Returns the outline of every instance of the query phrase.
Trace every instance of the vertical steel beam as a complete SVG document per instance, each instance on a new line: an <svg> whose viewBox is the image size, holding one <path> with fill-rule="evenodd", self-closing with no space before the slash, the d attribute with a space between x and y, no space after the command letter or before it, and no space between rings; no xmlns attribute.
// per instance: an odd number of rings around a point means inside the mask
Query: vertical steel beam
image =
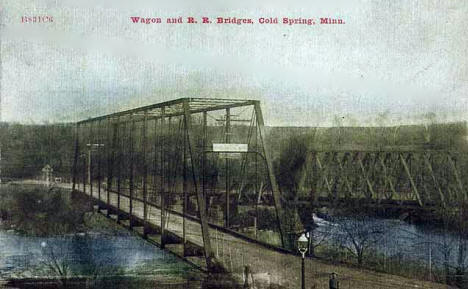
<svg viewBox="0 0 468 289"><path fill-rule="evenodd" d="M161 166L161 183L160 200L161 214L160 218L161 222L161 248L165 248L165 197L166 185L165 175L166 177L165 170L165 140L166 136L165 123L165 107L161 107L161 129L160 127L161 136L160 145L161 143L161 149L160 153L161 161L160 168Z"/></svg>
<svg viewBox="0 0 468 289"><path fill-rule="evenodd" d="M94 142L94 122L91 122L89 128L88 146L88 181L90 188L90 196L93 196L93 187L92 183L93 175L93 164L94 164L92 160L92 149Z"/></svg>
<svg viewBox="0 0 468 289"><path fill-rule="evenodd" d="M106 189L107 194L106 195L107 203L110 204L110 192L112 188L113 178L113 169L115 156L116 136L118 128L118 124L113 126L113 124L110 117L108 117L107 120L107 131L108 129L107 136L107 141L106 146L107 146L106 150L107 154L107 191ZM112 130L112 133L109 131Z"/></svg>
<svg viewBox="0 0 468 289"><path fill-rule="evenodd" d="M120 117L118 116L116 121L117 125L117 134L120 140L119 142L118 149L118 156L117 177L117 207L119 211L120 209L120 201L122 181L122 173L121 171L124 158L123 151L125 140L125 129L122 130L120 121Z"/></svg>
<svg viewBox="0 0 468 289"><path fill-rule="evenodd" d="M101 181L102 175L101 169L102 163L102 157L100 151L97 152L99 153L97 154L98 158L98 199L101 200L101 185L102 179ZM99 150L100 146L103 143L102 140L103 139L101 135L102 129L102 120L99 120L98 125L98 131L97 135L98 139L98 145L97 149ZM105 147L106 151L108 149L106 145ZM108 134L106 139L107 140L108 138Z"/></svg>
<svg viewBox="0 0 468 289"><path fill-rule="evenodd" d="M158 172L158 123L158 119L154 117L153 136L153 170L152 168L153 175L153 179L151 189L151 191L154 195L156 192L156 188Z"/></svg>
<svg viewBox="0 0 468 289"><path fill-rule="evenodd" d="M83 176L82 180L83 186L83 192L86 193L86 188L87 170L87 160L86 155L85 153L83 160ZM84 146L86 146L86 137L85 132L87 131L86 126L90 125L88 124L83 127L83 140L85 141ZM89 134L89 131L88 132ZM89 138L89 135L88 136Z"/></svg>
<svg viewBox="0 0 468 289"><path fill-rule="evenodd" d="M258 223L259 217L259 204L261 199L261 195L262 189L259 185L258 163L258 154L254 154L255 168L255 191L257 194L257 196L255 204L255 212L256 220ZM253 110L252 119L252 125L254 126L255 134L255 151L258 151L258 126L256 120L255 114L255 110ZM255 229L255 236L257 240L258 235L257 231L258 231L256 226Z"/></svg>
<svg viewBox="0 0 468 289"><path fill-rule="evenodd" d="M228 228L230 227L230 177L229 172L230 174L229 165L230 167L230 162L228 157L226 157L225 160L225 180L226 184L225 201L225 227ZM228 107L226 110L226 121L225 134L226 132L225 139L226 143L230 143L230 133L231 135L230 129L231 123L230 118L230 110Z"/></svg>
<svg viewBox="0 0 468 289"><path fill-rule="evenodd" d="M208 193L206 189L206 155L205 151L207 147L207 113L205 110L203 113L203 119L202 128L203 132L202 140L203 144L202 159L202 192L205 199L205 203L206 213L208 216L209 212L209 198Z"/></svg>
<svg viewBox="0 0 468 289"><path fill-rule="evenodd" d="M133 226L133 208L134 188L134 170L135 170L134 166L135 144L135 139L134 135L135 131L135 120L132 113L130 116L131 129L130 130L130 166L129 187L129 224L131 229Z"/></svg>
<svg viewBox="0 0 468 289"><path fill-rule="evenodd" d="M174 149L176 145L174 142L174 139L172 139L173 133L173 123L172 118L173 117L169 116L167 122L167 140L166 142L167 146L167 150L165 150L165 154L169 157L165 158L168 160L166 170L167 168L166 177L167 183L166 197L169 198L169 197L172 192L171 193L172 175L172 168L174 164L174 158L173 160L174 155L172 155ZM166 201L166 205L167 207L167 203Z"/></svg>
<svg viewBox="0 0 468 289"><path fill-rule="evenodd" d="M158 133L158 119L154 117L153 137L152 142L153 140L153 165L152 174L153 172L152 181L152 187L151 191L153 195L152 196L151 198L153 199L155 194L157 190L157 181L158 169L157 171L158 165L158 140L159 142Z"/></svg>
<svg viewBox="0 0 468 289"><path fill-rule="evenodd" d="M75 129L75 143L74 158L73 163L72 182L72 191L75 191L76 187L77 179L77 169L79 153L79 135L80 125L78 124L76 124Z"/></svg>
<svg viewBox="0 0 468 289"><path fill-rule="evenodd" d="M187 244L186 235L186 217L185 217L187 213L187 191L188 187L187 174L187 150L186 152L187 144L187 131L184 123L183 136L183 237L184 257L186 253L186 242ZM203 154L204 156L204 151Z"/></svg>
<svg viewBox="0 0 468 289"><path fill-rule="evenodd" d="M281 197L279 189L274 172L273 167L271 155L269 148L266 144L265 137L265 128L263 116L260 105L260 101L255 101L254 104L255 115L256 117L259 134L260 143L261 143L266 161L267 170L270 182L272 188L275 207L277 218L277 222L281 240L283 248L285 246L284 233L284 229L282 224L283 212L281 201Z"/></svg>
<svg viewBox="0 0 468 289"><path fill-rule="evenodd" d="M143 204L144 226L144 234L146 237L146 231L148 215L147 200L148 202L147 195L147 181L148 169L146 157L147 157L147 128L148 114L145 110L144 117L142 131L143 142L142 146L143 146L142 150L143 158Z"/></svg>
<svg viewBox="0 0 468 289"><path fill-rule="evenodd" d="M205 201L201 191L197 188L197 176L194 157L195 156L194 149L195 144L194 135L192 131L191 116L188 100L184 100L183 104L184 112L184 127L186 131L188 138L188 151L190 155L191 161L193 183L193 187L195 191L197 197L197 201L200 221L204 246L205 255L207 267L209 271L215 269L215 257L212 250L211 246L211 242L208 222L205 213Z"/></svg>

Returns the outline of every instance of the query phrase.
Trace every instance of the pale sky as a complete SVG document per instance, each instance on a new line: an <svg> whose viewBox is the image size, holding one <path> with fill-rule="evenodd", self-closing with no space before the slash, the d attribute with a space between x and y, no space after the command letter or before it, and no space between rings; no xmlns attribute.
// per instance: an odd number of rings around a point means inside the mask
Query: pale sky
<svg viewBox="0 0 468 289"><path fill-rule="evenodd" d="M156 1L126 1L115 7L115 1L3 0L1 22L1 116L3 121L34 122L74 121L126 109L182 97L244 98L261 100L267 124L287 126L333 126L335 118L341 118L344 125L367 125L423 122L425 114L434 112L441 121L468 120L468 1L350 0L321 4L317 1L293 1L283 6L274 2L251 4L247 1L221 1L210 4L206 1L192 1L188 4L172 0L170 6L151 4ZM318 23L320 17L343 18L345 25L262 25L257 22L259 17L296 18L314 18ZM232 17L253 19L254 24L166 24L166 17ZM21 16L45 15L53 17L53 23L21 23ZM161 17L163 24L133 24L130 16Z"/></svg>

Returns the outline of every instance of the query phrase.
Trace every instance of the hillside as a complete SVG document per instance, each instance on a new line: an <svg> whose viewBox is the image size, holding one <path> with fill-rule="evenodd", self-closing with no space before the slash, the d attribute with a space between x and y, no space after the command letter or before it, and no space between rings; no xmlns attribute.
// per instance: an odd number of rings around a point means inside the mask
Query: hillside
<svg viewBox="0 0 468 289"><path fill-rule="evenodd" d="M391 127L333 127L329 128L297 127L266 127L266 140L272 151L273 159L277 161L281 153L286 149L302 150L295 146L299 143L308 145L309 150L342 150L429 149L466 150L467 132L466 122L434 124L428 126L414 125ZM56 175L68 176L71 170L73 155L73 124L67 124L29 125L0 123L1 165L1 176L18 178L37 176L44 165L49 164L53 167ZM245 142L247 129L233 126L233 131L238 136L232 136L233 141ZM215 136L222 142L222 126Z"/></svg>

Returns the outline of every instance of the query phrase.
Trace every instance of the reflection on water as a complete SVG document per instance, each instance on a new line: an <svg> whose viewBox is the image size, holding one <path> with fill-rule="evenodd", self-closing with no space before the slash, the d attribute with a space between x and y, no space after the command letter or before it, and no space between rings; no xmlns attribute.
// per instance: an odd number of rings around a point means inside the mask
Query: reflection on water
<svg viewBox="0 0 468 289"><path fill-rule="evenodd" d="M190 280L200 279L200 273L184 262L146 242L137 236L126 233L115 235L104 232L94 232L56 237L30 237L17 234L11 230L7 232L0 230L0 279L23 278L36 278L53 277L58 279L62 277L90 277L94 279L104 279L109 276L122 277L141 277L153 279L158 279L162 282L183 282Z"/></svg>
<svg viewBox="0 0 468 289"><path fill-rule="evenodd" d="M11 231L0 231L0 279L11 280L10 286L17 288L152 288L201 288L205 289L214 288L240 288L229 276L206 276L186 263L181 261L174 256L148 243L139 237L123 230L119 234L104 232L93 232L56 237L30 237L21 235Z"/></svg>
<svg viewBox="0 0 468 289"><path fill-rule="evenodd" d="M57 288L78 289L84 288L91 289L148 289L152 288L165 289L242 289L240 285L232 283L232 281L227 278L224 280L214 280L208 276L199 281L193 280L182 280L175 282L162 281L158 279L140 277L121 276L123 277L114 277L97 280L86 280L82 278L76 278L68 279L65 285L58 281L50 280L32 281L23 279L21 280L10 281L5 288L26 289L59 289Z"/></svg>
<svg viewBox="0 0 468 289"><path fill-rule="evenodd" d="M228 275L217 278L209 277L173 255L158 248L132 233L110 221L101 215L88 212L88 200L74 196L68 191L56 188L50 189L34 186L0 186L0 283L4 284L2 280L9 280L11 286L18 288L226 288L233 288ZM214 280L217 285L213 285Z"/></svg>
<svg viewBox="0 0 468 289"><path fill-rule="evenodd" d="M400 256L409 260L419 261L423 263L430 261L434 265L442 266L446 259L452 266L456 266L459 261L467 262L468 256L464 256L465 260L459 260L458 250L461 243L467 243L468 239L462 239L454 232L446 231L432 227L410 224L397 219L389 219L369 218L364 222L372 222L372 227L383 228L385 233L379 242L373 245L373 248L387 257ZM339 238L344 234L342 222L363 222L351 217L343 218L338 221L330 220L325 220L314 215L314 221L318 226L316 239L327 238L332 243L338 244L342 238ZM369 224L362 224L363 227Z"/></svg>

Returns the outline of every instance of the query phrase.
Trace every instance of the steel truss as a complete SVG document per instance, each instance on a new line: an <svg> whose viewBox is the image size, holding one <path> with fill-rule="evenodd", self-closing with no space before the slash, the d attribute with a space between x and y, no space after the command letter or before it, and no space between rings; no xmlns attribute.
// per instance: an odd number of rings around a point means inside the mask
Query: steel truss
<svg viewBox="0 0 468 289"><path fill-rule="evenodd" d="M367 200L377 205L383 203L404 205L413 203L418 206L427 208L455 206L467 200L468 195L462 180L461 171L466 171L466 157L460 152L424 150L419 151L312 151L308 153L305 164L302 170L299 186L302 197L310 198L312 202L318 203L322 200L331 204L339 202L351 205L357 200Z"/></svg>
<svg viewBox="0 0 468 289"><path fill-rule="evenodd" d="M133 202L138 200L143 202L144 230L147 230L148 215L148 204L156 206L161 210L161 246L165 247L167 220L170 216L170 211L176 211L199 221L204 244L204 253L208 269L214 265L215 261L209 230L210 222L219 225L219 220L214 217L216 209L212 204L214 200L218 200L218 205L223 205L224 229L234 229L231 218L235 214L231 206L245 194L252 192L258 195L267 194L266 190L271 191L276 217L276 226L284 247L283 230L281 223L282 208L278 186L273 171L271 155L265 142L265 131L263 117L259 101L218 99L183 98L175 100L137 108L81 121L76 124L76 135L73 171L73 190L81 190L108 202L110 192L117 193L119 209L121 205L121 195L129 199L130 215L130 226L132 226ZM225 158L220 156L221 152L213 152L210 145L215 142L228 143L248 143L249 151L239 156L227 153ZM186 239L185 216L183 222L183 242L185 251ZM224 195L224 202L220 201L219 195ZM96 147L93 152L89 151L92 147Z"/></svg>

